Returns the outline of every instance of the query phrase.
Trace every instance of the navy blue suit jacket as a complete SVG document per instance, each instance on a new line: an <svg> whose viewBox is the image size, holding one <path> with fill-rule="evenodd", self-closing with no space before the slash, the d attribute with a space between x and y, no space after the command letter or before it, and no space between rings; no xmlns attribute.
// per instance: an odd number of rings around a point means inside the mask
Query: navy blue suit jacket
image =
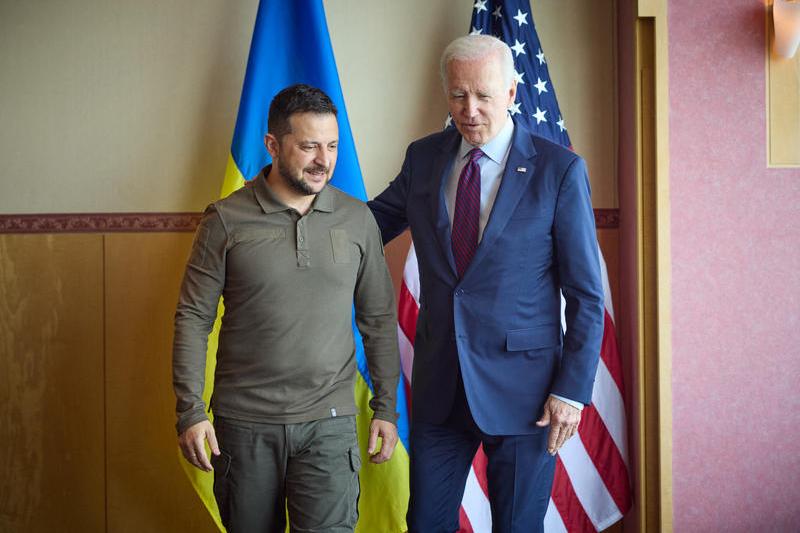
<svg viewBox="0 0 800 533"><path fill-rule="evenodd" d="M535 424L550 393L589 404L603 331L604 305L593 212L585 162L573 152L533 134L516 123L508 160L489 220L474 257L462 279L457 276L451 245L450 227L443 189L462 138L455 128L434 134L410 144L400 173L370 205L386 243L410 226L419 264L421 291L412 380L412 419L441 424L449 414L456 387L456 365L460 365L465 391L473 418L483 432L492 435L522 435L542 431ZM566 300L566 334L560 325L560 289Z"/></svg>

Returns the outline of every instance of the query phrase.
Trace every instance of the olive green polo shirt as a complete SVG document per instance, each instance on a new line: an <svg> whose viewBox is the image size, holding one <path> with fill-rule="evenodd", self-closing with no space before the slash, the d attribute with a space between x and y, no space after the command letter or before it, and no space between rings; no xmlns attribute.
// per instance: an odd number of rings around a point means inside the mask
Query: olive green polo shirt
<svg viewBox="0 0 800 533"><path fill-rule="evenodd" d="M366 205L328 184L318 195L304 216L276 199L265 180L270 167L241 189L208 207L197 230L181 287L176 314L173 353L173 382L177 399L178 433L207 417L202 395L204 385L207 339L215 319L219 299L222 295L225 307L219 338L212 405L215 415L248 421L283 424L305 422L333 416L355 414L354 389L356 366L352 314L363 338L367 363L375 393L370 403L376 418L394 422L399 365L394 291L385 262L379 229Z"/></svg>

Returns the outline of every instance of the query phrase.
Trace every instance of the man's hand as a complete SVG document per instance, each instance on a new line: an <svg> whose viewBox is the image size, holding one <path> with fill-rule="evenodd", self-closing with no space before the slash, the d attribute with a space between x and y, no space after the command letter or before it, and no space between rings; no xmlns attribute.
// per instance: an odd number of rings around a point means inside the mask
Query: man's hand
<svg viewBox="0 0 800 533"><path fill-rule="evenodd" d="M551 395L545 403L543 416L536 422L537 426L542 427L550 426L550 430L548 438L548 453L555 455L565 442L576 433L581 417L581 411L578 409L556 398Z"/></svg>
<svg viewBox="0 0 800 533"><path fill-rule="evenodd" d="M213 426L207 419L191 426L178 436L178 440L183 456L194 466L204 471L208 472L213 470L205 449L205 441L207 440L213 454L218 456L220 453Z"/></svg>
<svg viewBox="0 0 800 533"><path fill-rule="evenodd" d="M373 419L370 426L370 432L368 444L368 452L370 455L370 462L377 464L383 463L391 458L398 439L398 435L396 425L390 422L378 419ZM382 442L380 450L376 451L378 437L382 438Z"/></svg>

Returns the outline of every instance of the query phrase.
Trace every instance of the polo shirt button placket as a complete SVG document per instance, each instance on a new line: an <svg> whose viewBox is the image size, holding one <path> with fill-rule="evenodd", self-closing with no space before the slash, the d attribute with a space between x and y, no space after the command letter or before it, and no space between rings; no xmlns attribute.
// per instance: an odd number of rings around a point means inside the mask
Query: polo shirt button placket
<svg viewBox="0 0 800 533"><path fill-rule="evenodd" d="M298 268L310 268L310 254L307 245L307 239L305 233L306 225L302 217L296 224L296 236L297 264Z"/></svg>

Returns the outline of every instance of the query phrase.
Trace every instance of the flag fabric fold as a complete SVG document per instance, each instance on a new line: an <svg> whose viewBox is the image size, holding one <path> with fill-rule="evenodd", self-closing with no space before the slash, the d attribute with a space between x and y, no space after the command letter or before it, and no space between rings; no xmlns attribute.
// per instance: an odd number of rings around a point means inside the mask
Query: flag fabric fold
<svg viewBox="0 0 800 533"><path fill-rule="evenodd" d="M591 404L584 408L578 432L558 453L554 484L545 520L545 531L550 532L590 532L603 530L620 519L631 507L630 477L627 461L627 438L621 362L617 347L613 310L606 266L600 252L605 298L605 327ZM572 147L555 95L544 54L535 29L529 0L477 0L474 4L469 33L494 35L508 44L514 58L517 98L509 110L514 119L536 133L566 147ZM399 300L398 335L400 340L404 385L410 390L414 335L419 305L419 276L413 243L406 262ZM491 531L491 515L486 477L486 457L480 448L474 459L467 481L460 511L462 533L482 533ZM449 116L445 127L452 127Z"/></svg>
<svg viewBox="0 0 800 533"><path fill-rule="evenodd" d="M271 161L262 141L266 132L269 105L273 97L286 86L302 82L320 88L331 98L338 110L339 138L338 158L331 184L361 200L367 199L332 49L322 0L261 0L258 7L234 134L221 193L222 198L242 186ZM358 409L357 422L363 465L360 472L361 490L357 531L364 533L382 532L397 533L406 531L405 516L408 498L408 416L406 408L406 390L401 381L398 390L398 428L400 439L392 460L381 465L370 464L366 450L369 425L372 414L368 406L372 391L361 338L354 324L357 373L355 396ZM184 461L180 461L192 484L218 526L223 530L213 493L213 475L199 471ZM216 359L217 339L223 307L222 302L208 345L204 399L207 406L213 390L213 375Z"/></svg>

